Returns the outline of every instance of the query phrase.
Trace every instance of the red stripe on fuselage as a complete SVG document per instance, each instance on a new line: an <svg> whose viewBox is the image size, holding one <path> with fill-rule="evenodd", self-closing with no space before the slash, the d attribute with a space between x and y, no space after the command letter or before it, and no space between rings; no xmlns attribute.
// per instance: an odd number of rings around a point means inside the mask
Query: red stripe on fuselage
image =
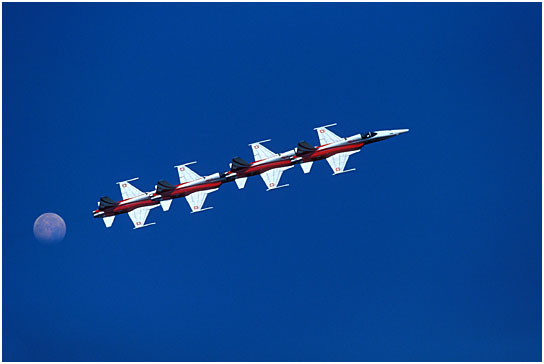
<svg viewBox="0 0 544 364"><path fill-rule="evenodd" d="M247 177L263 173L267 171L272 169L290 166L292 164L291 159L287 159L278 161L257 165L253 165L253 164L246 168L236 171L236 177Z"/></svg>
<svg viewBox="0 0 544 364"><path fill-rule="evenodd" d="M103 210L104 212L104 216L111 216L120 214L127 213L135 209L143 207L156 205L160 203L158 201L154 201L147 199L149 200L138 201L121 205L114 206L114 207Z"/></svg>
<svg viewBox="0 0 544 364"><path fill-rule="evenodd" d="M335 147L323 149L319 149L313 152L306 154L302 156L304 162L321 160L329 157L336 154L350 151L359 150L364 146L364 142L360 142L356 143L344 145Z"/></svg>
<svg viewBox="0 0 544 364"><path fill-rule="evenodd" d="M221 181L213 182L180 188L169 191L164 192L162 195L163 199L171 199L183 197L187 196L193 193L207 190L217 188L224 182Z"/></svg>

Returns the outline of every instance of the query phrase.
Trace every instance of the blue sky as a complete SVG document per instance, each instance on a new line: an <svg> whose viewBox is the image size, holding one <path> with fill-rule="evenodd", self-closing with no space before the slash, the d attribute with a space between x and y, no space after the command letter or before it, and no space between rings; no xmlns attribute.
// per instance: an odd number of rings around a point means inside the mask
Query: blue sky
<svg viewBox="0 0 544 364"><path fill-rule="evenodd" d="M412 361L541 361L541 4L40 4L4 3L3 16L3 359L9 361ZM127 215L118 217L110 230L90 215L101 195L121 199L116 181L139 176L134 186L150 191L160 178L176 182L175 164L197 160L194 170L202 175L226 170L232 156L251 160L250 142L271 138L268 148L282 153L302 139L317 145L316 126L337 122L333 131L343 136L379 129L410 128L410 133L366 147L347 162L356 172L333 177L326 162L319 162L307 176L297 167L286 172L281 181L292 186L267 193L261 179L253 176L242 191L232 183L209 195L205 205L216 209L192 215L185 200L176 200L168 213L154 209L147 220L158 224L135 232ZM39 244L32 235L33 220L46 211L60 214L68 224L65 241L53 246Z"/></svg>

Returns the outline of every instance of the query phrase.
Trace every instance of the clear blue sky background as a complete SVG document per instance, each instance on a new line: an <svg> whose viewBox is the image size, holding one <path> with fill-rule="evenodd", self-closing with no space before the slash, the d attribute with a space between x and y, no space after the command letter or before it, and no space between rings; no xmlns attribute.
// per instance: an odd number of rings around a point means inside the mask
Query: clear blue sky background
<svg viewBox="0 0 544 364"><path fill-rule="evenodd" d="M7 361L148 361L192 360L341 361L541 361L541 4L7 4L3 5L3 357ZM410 133L366 147L347 162L356 172L333 177L327 162L318 162L308 176L298 167L285 173L281 181L292 186L268 193L260 177L251 178L243 191L228 183L205 201L216 209L192 216L185 200L176 200L168 214L154 209L147 220L158 224L135 232L127 215L118 217L110 230L90 214L102 194L121 199L115 181L140 176L135 186L150 191L159 178L177 182L175 164L198 160L195 171L203 175L226 170L231 157L252 158L249 142L270 138L269 148L280 153L294 147L300 139L318 144L313 127L335 122L338 135L347 136L370 130L410 128ZM31 231L34 220L44 212L57 212L67 221L66 240L52 247L36 242Z"/></svg>

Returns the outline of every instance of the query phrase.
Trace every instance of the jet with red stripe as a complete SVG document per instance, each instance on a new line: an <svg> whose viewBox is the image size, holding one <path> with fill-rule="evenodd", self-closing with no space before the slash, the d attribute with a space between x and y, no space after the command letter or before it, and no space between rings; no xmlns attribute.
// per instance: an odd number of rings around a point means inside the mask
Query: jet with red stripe
<svg viewBox="0 0 544 364"><path fill-rule="evenodd" d="M299 142L295 151L297 158L296 162L300 163L302 169L304 173L309 173L314 161L326 159L333 171L333 175L339 174L352 171L356 168L345 170L349 156L360 151L363 146L380 141L408 132L409 129L386 130L371 132L364 134L357 134L346 138L342 138L327 129L337 123L315 128L319 136L320 146L315 147L304 141Z"/></svg>
<svg viewBox="0 0 544 364"><path fill-rule="evenodd" d="M152 200L153 192L142 192L131 184L129 182L139 179L135 178L124 181L118 182L122 194L123 200L117 202L107 196L101 197L98 203L98 209L93 211L94 218L102 218L107 228L112 226L116 215L127 213L134 224L134 229L140 228L155 224L154 222L146 224L145 223L150 210L159 206L159 202Z"/></svg>
<svg viewBox="0 0 544 364"><path fill-rule="evenodd" d="M157 184L155 193L150 199L159 201L164 211L168 211L170 207L172 200L176 198L185 197L193 213L212 209L213 207L202 208L208 193L217 191L220 185L226 182L233 180L234 176L230 178L226 177L225 174L215 173L211 175L203 177L191 170L188 166L197 162L192 162L176 166L181 184L174 185L164 180L160 180Z"/></svg>
<svg viewBox="0 0 544 364"><path fill-rule="evenodd" d="M227 175L235 178L235 181L239 189L243 189L248 177L256 175L260 175L267 187L267 191L289 186L289 184L279 185L282 173L294 166L294 160L296 157L295 150L291 150L283 153L274 153L264 146L262 144L271 140L266 140L249 144L253 152L255 161L252 164L239 157L232 158L231 168Z"/></svg>

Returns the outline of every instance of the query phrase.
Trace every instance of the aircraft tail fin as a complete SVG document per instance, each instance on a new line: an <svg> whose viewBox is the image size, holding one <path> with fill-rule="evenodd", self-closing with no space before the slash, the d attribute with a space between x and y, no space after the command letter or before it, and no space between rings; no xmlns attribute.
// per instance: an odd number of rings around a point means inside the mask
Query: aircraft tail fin
<svg viewBox="0 0 544 364"><path fill-rule="evenodd" d="M106 196L104 196L100 198L99 205L99 209L102 210L106 208L112 207L117 205L117 202L110 198Z"/></svg>
<svg viewBox="0 0 544 364"><path fill-rule="evenodd" d="M314 147L305 141L300 141L297 146L296 151L296 155L298 156L315 151L318 149Z"/></svg>
<svg viewBox="0 0 544 364"><path fill-rule="evenodd" d="M156 192L159 194L164 193L162 192L169 191L175 189L175 186L165 180L159 180L156 186Z"/></svg>
<svg viewBox="0 0 544 364"><path fill-rule="evenodd" d="M250 166L250 163L246 161L239 157L236 157L232 159L231 170L233 172L246 168Z"/></svg>

